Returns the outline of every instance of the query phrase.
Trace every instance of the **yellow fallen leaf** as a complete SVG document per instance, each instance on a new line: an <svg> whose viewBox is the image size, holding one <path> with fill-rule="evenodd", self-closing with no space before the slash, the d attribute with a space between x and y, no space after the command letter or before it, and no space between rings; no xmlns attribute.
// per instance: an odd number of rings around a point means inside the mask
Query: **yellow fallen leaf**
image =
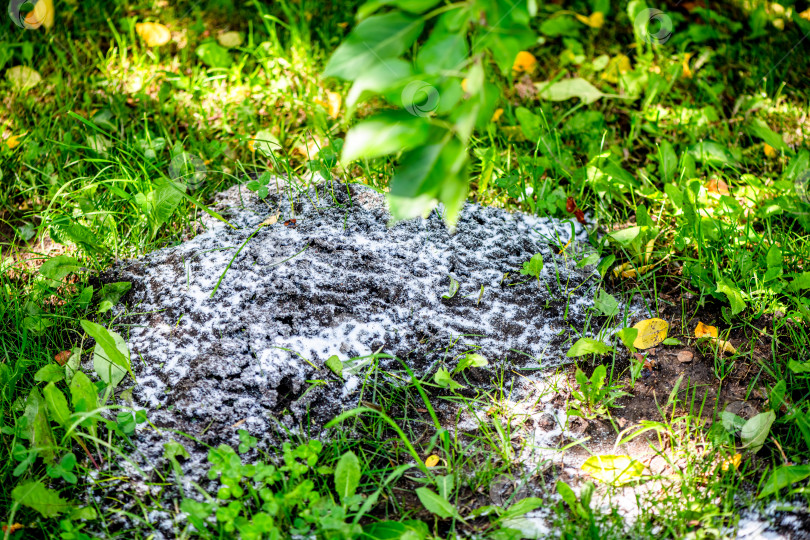
<svg viewBox="0 0 810 540"><path fill-rule="evenodd" d="M777 152L773 147L766 143L764 145L764 152L767 157L772 158L776 157L777 156Z"/></svg>
<svg viewBox="0 0 810 540"><path fill-rule="evenodd" d="M7 534L12 535L16 532L25 528L22 524L18 523L13 523L13 524L9 526L5 525L2 526L2 532Z"/></svg>
<svg viewBox="0 0 810 540"><path fill-rule="evenodd" d="M24 26L29 29L36 29L43 25L48 30L53 27L55 19L55 12L53 4L53 0L39 0L34 6L33 10L27 14L24 20Z"/></svg>
<svg viewBox="0 0 810 540"><path fill-rule="evenodd" d="M735 354L737 351L735 347L729 342L724 340L718 339L713 339L718 345L721 351L731 354Z"/></svg>
<svg viewBox="0 0 810 540"><path fill-rule="evenodd" d="M160 23L154 23L148 22L146 23L140 23L136 24L136 32L141 39L145 42L148 47L158 47L164 45L170 41L171 36L170 32L166 26Z"/></svg>
<svg viewBox="0 0 810 540"><path fill-rule="evenodd" d="M260 225L263 226L268 226L276 224L280 216L281 215L277 213L277 214L272 215L265 219Z"/></svg>
<svg viewBox="0 0 810 540"><path fill-rule="evenodd" d="M340 94L327 90L326 93L326 99L316 99L315 102L326 108L331 119L336 119L339 115L342 103L342 98Z"/></svg>
<svg viewBox="0 0 810 540"><path fill-rule="evenodd" d="M718 334L718 330L717 327L707 325L699 321L695 329L694 334L696 338L709 337L717 338Z"/></svg>
<svg viewBox="0 0 810 540"><path fill-rule="evenodd" d="M682 76L685 78L693 78L693 73L689 64L690 60L694 53L686 53L683 60L682 65Z"/></svg>
<svg viewBox="0 0 810 540"><path fill-rule="evenodd" d="M461 81L461 86L463 91L466 93L468 93L468 80L469 79L465 78Z"/></svg>
<svg viewBox="0 0 810 540"><path fill-rule="evenodd" d="M655 238L653 238L646 244L645 253L645 262L649 263L654 249Z"/></svg>
<svg viewBox="0 0 810 540"><path fill-rule="evenodd" d="M537 65L537 61L534 55L526 51L520 51L516 57L513 66L513 72L518 73L526 73L530 74L533 73Z"/></svg>
<svg viewBox="0 0 810 540"><path fill-rule="evenodd" d="M604 23L604 14L601 12L595 12L587 17L579 14L575 14L575 17L582 23L592 28L601 28Z"/></svg>
<svg viewBox="0 0 810 540"><path fill-rule="evenodd" d="M721 467L722 471L726 471L732 467L736 470L738 469L741 463L741 454L737 453L731 457L724 459L721 463Z"/></svg>
<svg viewBox="0 0 810 540"><path fill-rule="evenodd" d="M427 457L425 461L425 465L430 468L435 467L439 462L439 457L436 455L431 455Z"/></svg>
<svg viewBox="0 0 810 540"><path fill-rule="evenodd" d="M217 38L218 43L222 46L226 48L232 48L240 46L242 44L243 40L241 33L234 31L226 32L219 35Z"/></svg>
<svg viewBox="0 0 810 540"><path fill-rule="evenodd" d="M707 182L706 186L709 193L713 193L723 195L730 195L730 191L727 183L722 180L712 178Z"/></svg>
<svg viewBox="0 0 810 540"><path fill-rule="evenodd" d="M494 112L491 118L491 122L497 122L501 117L503 113L503 109L499 108L494 111Z"/></svg>
<svg viewBox="0 0 810 540"><path fill-rule="evenodd" d="M810 8L809 8L798 14L799 17L805 20L810 21Z"/></svg>
<svg viewBox="0 0 810 540"><path fill-rule="evenodd" d="M611 59L601 76L602 79L613 84L617 84L622 75L631 71L632 67L629 57L623 54L619 54Z"/></svg>
<svg viewBox="0 0 810 540"><path fill-rule="evenodd" d="M632 345L637 349L646 349L654 347L662 342L667 337L668 329L668 323L662 319L658 318L652 318L641 321L632 327L638 329L638 334Z"/></svg>
<svg viewBox="0 0 810 540"><path fill-rule="evenodd" d="M13 149L20 145L20 139L26 134L21 134L23 135L13 135L8 138L5 142L9 149Z"/></svg>
<svg viewBox="0 0 810 540"><path fill-rule="evenodd" d="M670 255L668 255L659 261L653 264L649 264L637 267L634 267L632 262L626 262L612 269L615 278L621 277L624 278L633 278L646 273L667 260Z"/></svg>

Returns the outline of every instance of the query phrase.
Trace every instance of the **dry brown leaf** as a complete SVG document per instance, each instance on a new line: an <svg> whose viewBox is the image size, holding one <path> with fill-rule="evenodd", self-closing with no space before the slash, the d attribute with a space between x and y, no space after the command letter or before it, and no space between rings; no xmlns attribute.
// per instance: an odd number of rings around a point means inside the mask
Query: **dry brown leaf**
<svg viewBox="0 0 810 540"><path fill-rule="evenodd" d="M263 221L260 225L263 226L268 226L276 224L279 218L280 214L278 213L270 216Z"/></svg>
<svg viewBox="0 0 810 540"><path fill-rule="evenodd" d="M699 321L695 329L694 334L696 338L708 337L717 338L718 336L718 331L717 327L707 325Z"/></svg>
<svg viewBox="0 0 810 540"><path fill-rule="evenodd" d="M654 347L662 342L667 336L668 328L669 324L661 318L652 318L641 321L632 327L638 329L638 334L632 345L637 349L648 349Z"/></svg>
<svg viewBox="0 0 810 540"><path fill-rule="evenodd" d="M65 350L55 355L54 359L60 366L64 366L70 358L73 352L69 350Z"/></svg>
<svg viewBox="0 0 810 540"><path fill-rule="evenodd" d="M140 23L136 24L136 32L141 39L145 42L148 47L158 47L164 45L170 41L171 37L170 32L166 26L160 23L146 22L148 23Z"/></svg>
<svg viewBox="0 0 810 540"><path fill-rule="evenodd" d="M677 356L677 360L682 363L688 363L692 361L694 357L693 353L687 350L683 350L679 352Z"/></svg>

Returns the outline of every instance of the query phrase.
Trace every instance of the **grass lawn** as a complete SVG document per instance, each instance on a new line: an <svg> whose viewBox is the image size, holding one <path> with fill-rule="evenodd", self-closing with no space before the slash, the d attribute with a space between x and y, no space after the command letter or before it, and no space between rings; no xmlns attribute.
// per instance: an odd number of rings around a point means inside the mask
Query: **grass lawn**
<svg viewBox="0 0 810 540"><path fill-rule="evenodd" d="M158 529L149 516L158 511L190 516L176 537L271 538L290 536L408 538L521 538L514 521L542 506L552 534L570 538L734 538L742 509L755 505L807 514L806 478L810 477L810 267L810 10L806 2L725 1L709 5L701 0L655 5L591 0L552 3L470 0L466 2L258 2L88 2L40 0L34 7L12 0L0 29L0 511L5 538L150 537ZM343 431L325 444L304 438L270 454L260 469L242 465L239 456L258 444L245 430L239 449L213 449L209 459L220 488L202 500L180 497L169 510L149 495L126 527L100 494L102 464L121 460L131 449L131 436L149 424L112 391L122 378L77 374L77 362L101 346L112 364L128 362L114 342L114 306L126 301L127 285L103 283L101 276L114 262L177 244L199 233L199 218L222 219L210 206L213 195L241 182L264 198L268 174L286 176L305 188L321 176L365 185L390 195L396 216L418 215L438 198L450 214L459 200L542 216L583 219L590 237L590 260L605 282L594 307L607 327L624 326L611 307L616 300L640 303L669 324L665 335L647 326L610 337L615 348L579 340L568 353L577 360L550 377L573 426L601 426L617 440L656 448L661 466L620 456L589 470L589 482L575 481L559 470L521 477L519 424L505 399L461 396L439 375L384 390L378 407L404 412L399 417L360 411L353 438ZM393 50L389 73L376 78L355 38L365 21L399 11L426 15L410 42L385 30L379 18L376 53ZM445 401L489 411L490 421L471 439L460 442L434 414ZM395 147L384 152L382 130L361 141L363 125L400 114L410 132L387 132ZM463 54L429 37L454 24L449 14L467 18L470 30L454 30ZM408 419L409 409L427 414L429 434ZM433 146L462 165L450 172L450 158L427 159ZM166 449L169 464L182 460L183 448ZM176 467L165 470L164 483L173 486ZM636 507L630 520L621 510L628 500ZM750 409L724 409L730 400ZM692 372L679 380L680 362ZM454 133L436 144L435 133Z"/></svg>

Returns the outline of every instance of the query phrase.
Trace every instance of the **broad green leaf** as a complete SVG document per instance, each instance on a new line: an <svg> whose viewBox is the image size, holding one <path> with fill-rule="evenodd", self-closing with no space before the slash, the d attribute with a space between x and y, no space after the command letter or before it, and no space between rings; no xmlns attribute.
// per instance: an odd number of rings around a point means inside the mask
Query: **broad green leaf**
<svg viewBox="0 0 810 540"><path fill-rule="evenodd" d="M46 488L42 482L36 481L32 481L17 486L11 493L12 498L15 502L33 509L41 514L44 518L52 518L69 510L70 506L69 501L61 498L58 492Z"/></svg>
<svg viewBox="0 0 810 540"><path fill-rule="evenodd" d="M613 316L617 314L619 309L619 304L617 299L613 296L601 289L600 289L594 302L594 306L602 315L609 316Z"/></svg>
<svg viewBox="0 0 810 540"><path fill-rule="evenodd" d="M801 363L791 359L788 362L788 369L794 373L806 373L810 372L810 362L805 362Z"/></svg>
<svg viewBox="0 0 810 540"><path fill-rule="evenodd" d="M422 19L395 11L382 15L369 17L358 24L340 46L335 50L324 69L324 77L336 77L348 80L354 80L371 66L402 55L411 45L421 33L424 23Z"/></svg>
<svg viewBox="0 0 810 540"><path fill-rule="evenodd" d="M785 380L779 380L774 386L769 393L769 398L768 403L771 410L778 411L783 403L785 393L787 388Z"/></svg>
<svg viewBox="0 0 810 540"><path fill-rule="evenodd" d="M57 382L63 380L65 377L65 369L57 364L53 363L54 364L49 364L39 369L34 376L34 380L38 382Z"/></svg>
<svg viewBox="0 0 810 540"><path fill-rule="evenodd" d="M75 258L65 255L61 255L48 259L40 268L39 272L46 278L54 282L60 282L69 274L78 271L81 267L80 263Z"/></svg>
<svg viewBox="0 0 810 540"><path fill-rule="evenodd" d="M76 371L70 384L71 398L71 403L75 412L88 412L95 411L98 407L98 394L96 388L87 376L82 371ZM97 421L94 417L82 422L81 426L89 428L91 433L95 435Z"/></svg>
<svg viewBox="0 0 810 540"><path fill-rule="evenodd" d="M401 112L385 112L359 123L350 130L346 136L341 157L341 162L344 166L357 159L369 159L399 152L406 149L420 146L426 141L430 130L430 125L426 119L400 111Z"/></svg>
<svg viewBox="0 0 810 540"><path fill-rule="evenodd" d="M164 449L163 458L176 461L177 457L190 458L190 455L183 445L176 441L172 440L164 443Z"/></svg>
<svg viewBox="0 0 810 540"><path fill-rule="evenodd" d="M768 251L766 257L766 261L768 268L781 268L783 263L782 252L777 245L773 245Z"/></svg>
<svg viewBox="0 0 810 540"><path fill-rule="evenodd" d="M676 180L675 176L678 171L678 159L671 143L665 140L660 144L659 151L659 174L663 182L665 182L665 191L667 186L675 186L668 183Z"/></svg>
<svg viewBox="0 0 810 540"><path fill-rule="evenodd" d="M80 323L82 327L97 343L94 349L94 368L99 375L106 383L116 386L123 378L127 371L135 378L130 369L130 355L126 343L121 336L114 332L109 331L101 325L81 319Z"/></svg>
<svg viewBox="0 0 810 540"><path fill-rule="evenodd" d="M6 70L6 78L11 84L12 89L19 92L26 92L39 84L42 79L40 74L35 70L29 67L19 65L21 66L14 66Z"/></svg>
<svg viewBox="0 0 810 540"><path fill-rule="evenodd" d="M336 466L334 476L335 486L342 503L347 504L347 500L354 496L361 477L361 470L358 458L353 452L347 451L340 458Z"/></svg>
<svg viewBox="0 0 810 540"><path fill-rule="evenodd" d="M442 387L450 390L454 390L460 388L464 388L464 386L457 382L453 380L451 374L447 370L443 368L439 368L434 376L434 380L436 384Z"/></svg>
<svg viewBox="0 0 810 540"><path fill-rule="evenodd" d="M780 490L810 477L810 465L784 465L775 469L764 484L760 493L757 498L762 498L776 493Z"/></svg>
<svg viewBox="0 0 810 540"><path fill-rule="evenodd" d="M523 267L520 271L520 275L526 275L539 278L544 264L542 254L538 253L533 255L529 261L523 263Z"/></svg>
<svg viewBox="0 0 810 540"><path fill-rule="evenodd" d="M428 39L420 48L416 58L416 66L425 74L437 74L443 71L457 71L465 62L469 53L466 36L459 33L448 34L434 31Z"/></svg>
<svg viewBox="0 0 810 540"><path fill-rule="evenodd" d="M732 314L735 315L739 313L745 309L746 305L740 290L731 282L725 278L722 278L717 284L716 288L717 292L725 294L731 306Z"/></svg>
<svg viewBox="0 0 810 540"><path fill-rule="evenodd" d="M766 143L775 149L790 153L792 153L792 151L784 141L781 135L771 130L767 123L763 120L754 116L748 123L746 127L748 133L763 140Z"/></svg>
<svg viewBox="0 0 810 540"><path fill-rule="evenodd" d="M27 399L23 415L25 419L26 425L25 431L22 433L22 437L30 440L30 447L38 451L40 455L46 463L51 463L54 459L54 454L53 449L55 445L47 413L47 405L44 398L38 388L35 387L31 390Z"/></svg>
<svg viewBox="0 0 810 540"><path fill-rule="evenodd" d="M67 384L70 385L76 372L80 370L81 355L82 351L80 347L76 347L71 350L71 355L65 365L65 379Z"/></svg>
<svg viewBox="0 0 810 540"><path fill-rule="evenodd" d="M371 15L380 8L386 6L394 6L410 13L422 13L428 9L436 5L440 0L370 0L358 8L356 16L357 20L362 20Z"/></svg>
<svg viewBox="0 0 810 540"><path fill-rule="evenodd" d="M645 467L642 463L625 455L597 455L589 457L582 466L581 469L594 478L603 482L616 485L620 485L633 481L642 475Z"/></svg>
<svg viewBox="0 0 810 540"><path fill-rule="evenodd" d="M233 59L227 49L214 41L210 41L200 44L195 51L196 56L206 65L211 68L227 68L232 65Z"/></svg>
<svg viewBox="0 0 810 540"><path fill-rule="evenodd" d="M103 285L99 291L100 301L98 312L103 313L109 310L120 301L121 297L131 289L132 283L130 282L114 282Z"/></svg>
<svg viewBox="0 0 810 540"><path fill-rule="evenodd" d="M613 348L600 341L591 338L583 337L573 344L566 354L567 357L577 357L591 354L602 355L613 351Z"/></svg>
<svg viewBox="0 0 810 540"><path fill-rule="evenodd" d="M457 366L453 369L453 374L459 373L466 369L474 367L484 367L488 365L487 359L483 356L479 354L471 353L467 353L459 362Z"/></svg>
<svg viewBox="0 0 810 540"><path fill-rule="evenodd" d="M383 63L375 64L362 72L354 81L346 98L346 105L350 109L363 100L378 94L382 94L391 89L401 88L403 81L409 79L414 73L411 63L398 59L391 59Z"/></svg>
<svg viewBox="0 0 810 540"><path fill-rule="evenodd" d="M337 355L332 355L327 359L325 363L326 367L330 369L333 373L342 378L343 367L344 367L343 363Z"/></svg>
<svg viewBox="0 0 810 540"><path fill-rule="evenodd" d="M688 153L697 160L707 164L722 165L727 164L731 165L736 164L736 161L729 151L727 147L716 142L712 141L701 141L689 148Z"/></svg>
<svg viewBox="0 0 810 540"><path fill-rule="evenodd" d="M535 510L545 504L545 502L542 498L534 497L528 497L518 501L513 504L502 514L501 519L510 519L521 516L527 513Z"/></svg>
<svg viewBox="0 0 810 540"><path fill-rule="evenodd" d="M153 223L152 237L156 235L159 228L165 223L169 221L182 200L186 189L185 185L168 181L164 181L156 186L147 196L149 215Z"/></svg>
<svg viewBox="0 0 810 540"><path fill-rule="evenodd" d="M576 511L577 499L576 494L570 486L564 482L559 479L556 484L556 488L561 497L568 505L572 511Z"/></svg>
<svg viewBox="0 0 810 540"><path fill-rule="evenodd" d="M624 247L627 247L633 244L639 236L642 230L642 228L638 226L633 226L608 234L609 237Z"/></svg>
<svg viewBox="0 0 810 540"><path fill-rule="evenodd" d="M572 98L577 97L585 104L593 103L605 95L590 83L584 79L580 78L570 78L551 83L552 82L536 83L538 90L538 96L543 99L554 101L564 101Z"/></svg>
<svg viewBox="0 0 810 540"><path fill-rule="evenodd" d="M775 419L775 415L774 411L769 411L759 414L748 420L742 427L740 435L744 448L748 449L754 453L758 452L766 440L770 432L770 429Z"/></svg>
<svg viewBox="0 0 810 540"><path fill-rule="evenodd" d="M638 328L628 327L616 332L616 334L622 342L631 352L635 352L636 350L635 346L633 345L638 336Z"/></svg>
<svg viewBox="0 0 810 540"><path fill-rule="evenodd" d="M71 414L66 397L56 386L54 382L50 382L43 390L43 395L51 418L64 428L70 427L70 416Z"/></svg>
<svg viewBox="0 0 810 540"><path fill-rule="evenodd" d="M457 510L454 505L431 490L426 487L416 488L417 496L426 509L442 518L446 519L452 517L459 517Z"/></svg>

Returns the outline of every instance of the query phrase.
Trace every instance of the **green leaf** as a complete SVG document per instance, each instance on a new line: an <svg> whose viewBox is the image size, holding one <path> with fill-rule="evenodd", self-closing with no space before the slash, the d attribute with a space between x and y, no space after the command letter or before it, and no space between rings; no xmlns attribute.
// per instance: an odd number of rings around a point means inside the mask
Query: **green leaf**
<svg viewBox="0 0 810 540"><path fill-rule="evenodd" d="M65 255L53 257L44 262L39 271L44 277L54 282L60 282L69 274L78 271L81 267L80 263L75 258Z"/></svg>
<svg viewBox="0 0 810 540"><path fill-rule="evenodd" d="M566 357L577 357L591 354L602 355L613 351L613 348L597 340L591 338L583 337L578 340L566 353Z"/></svg>
<svg viewBox="0 0 810 540"><path fill-rule="evenodd" d="M577 506L577 497L574 491L569 485L562 481L558 479L556 486L557 491L560 495L563 500L569 507L573 511L575 511Z"/></svg>
<svg viewBox="0 0 810 540"><path fill-rule="evenodd" d="M341 164L346 165L357 159L368 159L399 152L406 149L420 146L426 141L430 130L430 125L426 119L400 111L401 112L385 112L357 124L346 135L341 157Z"/></svg>
<svg viewBox="0 0 810 540"><path fill-rule="evenodd" d="M54 382L50 382L43 390L44 398L51 418L64 428L67 429L70 425L70 418L71 412L66 397L56 386Z"/></svg>
<svg viewBox="0 0 810 540"><path fill-rule="evenodd" d="M781 250L774 244L768 251L766 257L767 268L782 268L783 261L782 254Z"/></svg>
<svg viewBox="0 0 810 540"><path fill-rule="evenodd" d="M176 461L177 457L190 458L190 455L183 445L176 441L172 440L164 443L164 449L163 458Z"/></svg>
<svg viewBox="0 0 810 540"><path fill-rule="evenodd" d="M665 184L665 192L668 185L669 186L676 187L672 184L668 184L676 179L675 177L678 171L678 159L671 143L665 140L660 144L659 151L659 172L660 178Z"/></svg>
<svg viewBox="0 0 810 540"><path fill-rule="evenodd" d="M556 82L537 83L538 91L538 96L543 99L554 101L564 101L572 98L577 97L585 104L589 104L594 102L606 95L600 91L585 79L579 78L562 79Z"/></svg>
<svg viewBox="0 0 810 540"><path fill-rule="evenodd" d="M67 384L70 385L76 372L80 371L80 366L82 349L78 347L74 347L71 351L71 355L65 365L65 379Z"/></svg>
<svg viewBox="0 0 810 540"><path fill-rule="evenodd" d="M645 468L642 463L625 455L594 455L587 459L581 469L594 478L603 482L615 485L621 485L633 481L642 475Z"/></svg>
<svg viewBox="0 0 810 540"><path fill-rule="evenodd" d="M465 62L469 53L465 34L460 33L446 34L435 30L426 42L420 48L416 58L416 66L425 74L437 74L443 71L458 70Z"/></svg>
<svg viewBox="0 0 810 540"><path fill-rule="evenodd" d="M613 296L600 289L594 302L594 307L601 313L606 316L613 316L617 314L619 309L619 304L617 299Z"/></svg>
<svg viewBox="0 0 810 540"><path fill-rule="evenodd" d="M346 97L346 106L351 109L358 103L372 96L385 93L386 91L402 87L403 82L413 76L414 72L411 63L398 59L390 59L383 63L376 64L363 71L355 80Z"/></svg>
<svg viewBox="0 0 810 540"><path fill-rule="evenodd" d="M706 164L721 165L727 164L732 165L736 164L736 161L729 151L727 147L716 142L712 141L702 141L697 143L688 149L688 153L697 160Z"/></svg>
<svg viewBox="0 0 810 540"><path fill-rule="evenodd" d="M766 122L760 118L752 117L746 127L747 131L751 135L759 138L772 147L777 150L783 151L788 153L792 153L792 151L784 141L781 135L771 130Z"/></svg>
<svg viewBox="0 0 810 540"><path fill-rule="evenodd" d="M639 331L637 328L630 327L626 327L616 333L624 345L632 352L636 352L636 349L634 345L636 339L637 339Z"/></svg>
<svg viewBox="0 0 810 540"><path fill-rule="evenodd" d="M341 457L336 465L334 477L335 482L335 486L341 501L345 505L349 498L353 497L359 484L361 476L361 470L358 458L353 452L347 451Z"/></svg>
<svg viewBox="0 0 810 540"><path fill-rule="evenodd" d="M450 390L454 390L460 388L464 388L464 386L460 384L453 380L451 374L447 370L443 368L439 368L434 376L434 380L438 385L442 387Z"/></svg>
<svg viewBox="0 0 810 540"><path fill-rule="evenodd" d="M426 487L416 488L417 496L426 509L442 518L446 519L452 517L459 518L457 508L448 501Z"/></svg>
<svg viewBox="0 0 810 540"><path fill-rule="evenodd" d="M57 382L63 380L65 377L65 369L57 364L49 364L39 369L34 376L34 380L38 382Z"/></svg>
<svg viewBox="0 0 810 540"><path fill-rule="evenodd" d="M726 278L722 278L718 283L716 288L717 292L725 294L731 306L732 314L735 315L744 310L746 306L745 302L739 289L730 282Z"/></svg>
<svg viewBox="0 0 810 540"><path fill-rule="evenodd" d="M130 355L126 343L121 336L114 332L109 331L101 325L81 319L80 323L82 327L97 343L94 349L94 367L100 378L108 384L116 386L123 378L128 371L135 380L130 368Z"/></svg>
<svg viewBox="0 0 810 540"><path fill-rule="evenodd" d="M542 498L534 497L528 497L518 501L513 504L502 514L501 519L512 519L518 517L535 510L545 504L545 502Z"/></svg>
<svg viewBox="0 0 810 540"><path fill-rule="evenodd" d="M182 200L186 189L185 185L168 181L164 181L156 186L154 190L147 195L147 199L149 216L153 223L152 237L157 234L157 230L165 223L169 221Z"/></svg>
<svg viewBox="0 0 810 540"><path fill-rule="evenodd" d="M678 339L669 337L670 338L665 338L662 342L662 344L671 346L680 345L683 343Z"/></svg>
<svg viewBox="0 0 810 540"><path fill-rule="evenodd" d="M810 289L810 272L803 272L792 279L789 285L789 289L794 292L797 292L803 290Z"/></svg>
<svg viewBox="0 0 810 540"><path fill-rule="evenodd" d="M342 373L344 365L340 359L337 355L332 355L326 360L325 365L335 374L339 377L343 377Z"/></svg>
<svg viewBox="0 0 810 540"><path fill-rule="evenodd" d="M100 298L99 313L105 313L120 301L120 300L132 287L132 282L115 282L103 285L99 292Z"/></svg>
<svg viewBox="0 0 810 540"><path fill-rule="evenodd" d="M788 362L788 369L793 372L798 374L801 373L805 373L810 372L810 362L805 362L801 363L791 359Z"/></svg>
<svg viewBox="0 0 810 540"><path fill-rule="evenodd" d="M520 275L527 275L539 278L544 265L542 254L538 253L533 255L529 261L523 263L523 267L520 271Z"/></svg>
<svg viewBox="0 0 810 540"><path fill-rule="evenodd" d="M487 359L483 356L479 354L467 353L459 362L453 371L453 375L459 373L465 369L473 367L484 367L488 365Z"/></svg>
<svg viewBox="0 0 810 540"><path fill-rule="evenodd" d="M775 419L775 415L774 411L768 411L759 414L748 420L742 427L740 435L744 447L750 450L754 453L758 452L768 437L771 427Z"/></svg>
<svg viewBox="0 0 810 540"><path fill-rule="evenodd" d="M213 68L227 68L232 65L233 59L226 48L221 46L215 41L209 41L199 45L195 51L196 56L207 66Z"/></svg>
<svg viewBox="0 0 810 540"><path fill-rule="evenodd" d="M335 51L325 67L323 75L327 77L336 77L348 80L355 80L359 75L372 66L403 54L421 33L424 23L422 19L395 11L382 15L369 17L358 24L346 39Z"/></svg>
<svg viewBox="0 0 810 540"><path fill-rule="evenodd" d="M23 415L26 427L21 437L29 440L31 448L37 450L45 462L49 463L53 462L55 456L53 450L55 445L50 425L47 414L47 405L44 398L36 386L31 390L27 399L25 409Z"/></svg>
<svg viewBox="0 0 810 540"><path fill-rule="evenodd" d="M786 380L779 380L774 386L771 390L769 394L769 406L771 410L778 411L781 406L783 402L784 396L786 392Z"/></svg>
<svg viewBox="0 0 810 540"><path fill-rule="evenodd" d="M784 465L775 469L769 478L763 485L762 490L757 497L759 499L776 493L782 489L810 477L810 465Z"/></svg>
<svg viewBox="0 0 810 540"><path fill-rule="evenodd" d="M448 294L442 295L442 299L450 299L454 297L458 292L460 287L460 283L451 276L449 276L450 282Z"/></svg>
<svg viewBox="0 0 810 540"><path fill-rule="evenodd" d="M78 370L74 375L70 385L71 397L71 401L74 411L79 412L89 412L98 409L98 394L96 388L85 374ZM83 421L81 425L90 429L91 433L95 433L95 427L98 421L94 418Z"/></svg>
<svg viewBox="0 0 810 540"><path fill-rule="evenodd" d="M46 488L42 482L37 481L33 481L17 486L12 492L12 499L17 503L30 508L38 512L45 518L53 518L70 509L69 501L62 499L56 491Z"/></svg>

